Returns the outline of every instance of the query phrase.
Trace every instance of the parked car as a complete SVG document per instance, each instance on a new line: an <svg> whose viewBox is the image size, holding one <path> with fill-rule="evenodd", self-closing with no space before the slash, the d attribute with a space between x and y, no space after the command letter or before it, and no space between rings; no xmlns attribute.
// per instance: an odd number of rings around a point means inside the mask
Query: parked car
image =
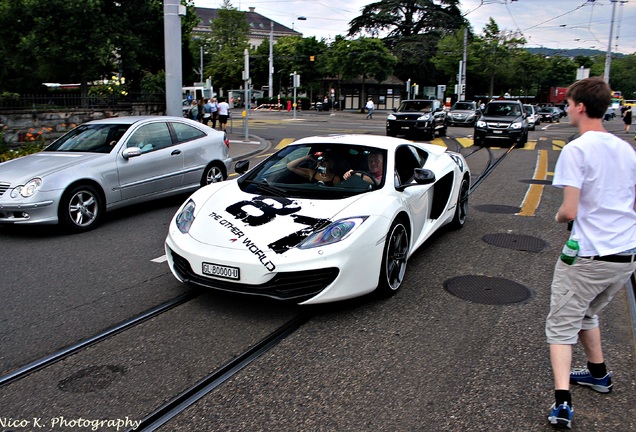
<svg viewBox="0 0 636 432"><path fill-rule="evenodd" d="M329 302L347 299L375 291L383 295L393 295L402 285L410 256L434 233L444 227L461 228L466 220L471 172L462 155L432 144L416 143L405 139L366 135L340 135L303 138L283 148L246 173L248 161L237 162L235 170L243 174L240 178L203 188L188 198L172 219L165 245L168 264L175 277L186 284L218 290L309 304ZM317 171L327 160L343 180L331 185L297 174L295 170L304 163L310 171Z"/></svg>
<svg viewBox="0 0 636 432"><path fill-rule="evenodd" d="M85 231L96 227L106 211L158 198L193 191L201 186L225 180L232 160L229 154L229 142L224 132L216 131L200 123L180 117L141 116L137 117L116 117L88 122L73 129L49 145L41 152L0 163L0 224L62 224L72 231Z"/></svg>
<svg viewBox="0 0 636 432"><path fill-rule="evenodd" d="M393 113L388 115L386 123L386 132L387 136L395 136L402 135L416 137L422 137L425 139L434 139L436 132L441 136L445 135L447 130L446 119L446 114L438 100L423 100L415 99L402 101L399 107L393 109Z"/></svg>
<svg viewBox="0 0 636 432"><path fill-rule="evenodd" d="M526 120L528 124L528 129L534 132L536 126L540 124L540 117L538 113L538 110L535 105L525 104L523 105L526 115Z"/></svg>
<svg viewBox="0 0 636 432"><path fill-rule="evenodd" d="M446 120L449 126L459 125L468 126L473 126L478 115L478 108L476 102L472 101L457 101L451 108L447 115Z"/></svg>
<svg viewBox="0 0 636 432"><path fill-rule="evenodd" d="M492 142L517 143L519 147L524 147L528 137L528 125L526 118L525 110L521 102L510 100L494 100L487 104L482 114L475 124L474 137L474 143L478 146L484 146Z"/></svg>
<svg viewBox="0 0 636 432"><path fill-rule="evenodd" d="M561 112L559 108L552 106L545 106L539 109L539 113L541 121L553 123L551 122L560 122Z"/></svg>

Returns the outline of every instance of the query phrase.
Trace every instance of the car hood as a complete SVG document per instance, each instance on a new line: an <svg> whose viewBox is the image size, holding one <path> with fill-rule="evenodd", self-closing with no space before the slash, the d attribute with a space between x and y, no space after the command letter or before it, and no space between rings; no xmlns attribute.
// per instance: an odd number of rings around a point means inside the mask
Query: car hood
<svg viewBox="0 0 636 432"><path fill-rule="evenodd" d="M396 112L390 113L398 119L403 120L416 120L421 117L426 115L430 115L432 113L416 112Z"/></svg>
<svg viewBox="0 0 636 432"><path fill-rule="evenodd" d="M90 153L58 152L40 152L35 154L30 155L7 161L0 164L0 182L8 182L12 185L19 185L35 177L45 177L62 170L71 168L93 159L106 157L106 154Z"/></svg>
<svg viewBox="0 0 636 432"><path fill-rule="evenodd" d="M475 114L475 110L452 110L448 113L452 115L457 114L470 115Z"/></svg>
<svg viewBox="0 0 636 432"><path fill-rule="evenodd" d="M493 116L483 115L478 119L480 120L488 122L510 123L511 123L524 120L522 116L513 117L511 116Z"/></svg>
<svg viewBox="0 0 636 432"><path fill-rule="evenodd" d="M277 253L282 253L296 245L316 230L325 226L339 217L345 217L342 212L366 194L335 200L292 198L256 195L243 192L235 182L218 188L204 199L196 199L196 217L188 233L198 241L205 244L231 249L272 250Z"/></svg>

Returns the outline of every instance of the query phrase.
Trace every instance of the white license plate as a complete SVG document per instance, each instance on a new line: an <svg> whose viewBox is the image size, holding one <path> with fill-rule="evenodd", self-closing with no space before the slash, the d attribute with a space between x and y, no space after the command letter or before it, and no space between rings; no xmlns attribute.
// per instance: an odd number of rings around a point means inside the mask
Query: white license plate
<svg viewBox="0 0 636 432"><path fill-rule="evenodd" d="M203 274L217 277L235 280L240 280L240 269L235 267L228 266L224 266L211 263L205 263L205 261L202 265L202 270Z"/></svg>
<svg viewBox="0 0 636 432"><path fill-rule="evenodd" d="M496 134L500 134L503 132L499 130L494 130L493 133Z"/></svg>

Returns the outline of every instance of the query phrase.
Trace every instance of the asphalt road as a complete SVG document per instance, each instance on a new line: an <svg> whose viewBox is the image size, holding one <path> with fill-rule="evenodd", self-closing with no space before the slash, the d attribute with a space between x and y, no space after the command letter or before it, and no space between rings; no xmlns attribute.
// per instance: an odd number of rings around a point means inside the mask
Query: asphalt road
<svg viewBox="0 0 636 432"><path fill-rule="evenodd" d="M551 374L543 330L553 266L568 233L552 219L561 199L561 191L546 185L532 214L524 217L504 210L523 207L542 157L549 180L561 148L574 131L564 123L531 132L529 148L512 150L470 196L468 222L462 230L444 232L430 240L411 258L404 286L396 296L382 301L370 297L314 308L309 322L161 429L168 431L533 431L550 430L545 419L552 397ZM255 344L306 308L263 300L204 292L193 300L0 389L0 431L61 430L92 430L83 420L138 421L160 405ZM51 227L0 227L0 238L5 262L0 271L0 375L191 290L177 283L161 259L168 222L185 196L114 212L98 230L70 237ZM614 371L615 391L603 396L584 389L575 388L575 428L587 431L636 430L636 384L633 339L626 296L621 293L602 317L607 362ZM254 164L276 147L301 136L330 133L384 134L384 117L377 111L372 121L354 113L339 116L304 112L295 120L285 113L255 114L250 123L250 134L268 142L242 140L239 122L234 122L231 135L236 151L262 153L251 157ZM515 304L481 304L455 296L445 289L445 283L462 276L514 282L526 288L531 296ZM491 154L469 147L471 128L449 128L448 137L434 141L465 154L475 176L485 169ZM544 242L544 248L536 253L495 246L483 240L486 235L525 235ZM617 118L606 125L619 135L623 125ZM584 355L577 348L574 362L579 365ZM508 149L491 149L495 159ZM98 430L118 430L105 422Z"/></svg>

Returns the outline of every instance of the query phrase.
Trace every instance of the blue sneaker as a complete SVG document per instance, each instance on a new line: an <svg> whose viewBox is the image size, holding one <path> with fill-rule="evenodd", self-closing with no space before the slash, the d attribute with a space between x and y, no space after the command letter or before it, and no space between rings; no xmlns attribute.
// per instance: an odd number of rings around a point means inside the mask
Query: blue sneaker
<svg viewBox="0 0 636 432"><path fill-rule="evenodd" d="M571 425L573 417L574 410L569 406L567 402L565 402L558 406L554 403L551 408L551 414L547 417L550 424L556 428L564 428L571 429Z"/></svg>
<svg viewBox="0 0 636 432"><path fill-rule="evenodd" d="M600 393L610 393L612 389L611 372L609 372L602 378L594 378L586 367L585 369L572 369L570 376L570 383L583 386L588 386L593 390Z"/></svg>

